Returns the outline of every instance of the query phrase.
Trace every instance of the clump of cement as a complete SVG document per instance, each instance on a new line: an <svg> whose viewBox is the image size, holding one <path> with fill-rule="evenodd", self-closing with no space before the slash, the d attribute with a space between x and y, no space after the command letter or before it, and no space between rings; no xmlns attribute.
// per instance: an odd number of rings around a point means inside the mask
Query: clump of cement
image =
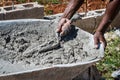
<svg viewBox="0 0 120 80"><path fill-rule="evenodd" d="M42 21L44 22L40 22L30 23L31 22L26 23L16 24L12 24L0 25L0 74L10 73L18 71L27 69L31 69L35 67L43 68L46 67L51 67L52 65L63 64L68 64L80 62L88 61L97 57L99 52L99 51L94 49L89 45L92 35L81 30L76 27L72 26L73 29L72 30L66 37L63 37L61 42L60 45L53 49L50 49L48 48L50 48L55 45L58 45L58 41L55 30L58 24L50 21ZM5 68L9 65L9 67L11 67L11 70ZM13 68L18 67L19 65L19 69L12 69ZM46 50L45 50L42 49L46 49Z"/></svg>

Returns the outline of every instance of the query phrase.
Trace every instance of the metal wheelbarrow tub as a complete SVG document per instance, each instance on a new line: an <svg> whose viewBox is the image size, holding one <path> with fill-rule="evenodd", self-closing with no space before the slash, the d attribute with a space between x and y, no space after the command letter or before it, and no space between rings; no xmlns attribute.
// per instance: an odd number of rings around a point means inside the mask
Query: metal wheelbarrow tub
<svg viewBox="0 0 120 80"><path fill-rule="evenodd" d="M55 31L57 26L56 22L51 20L33 19L22 19L20 20L1 21L0 24L0 72L0 80L70 80L79 74L80 74L85 70L96 62L100 60L104 57L104 50L102 45L101 43L99 49L94 49L93 42L93 35L74 26L73 27L72 25L73 29L70 34L63 38L63 42L61 42L61 46L58 48L48 51L41 52L40 50L46 48L46 46L51 47L52 45L57 43L57 39Z"/></svg>

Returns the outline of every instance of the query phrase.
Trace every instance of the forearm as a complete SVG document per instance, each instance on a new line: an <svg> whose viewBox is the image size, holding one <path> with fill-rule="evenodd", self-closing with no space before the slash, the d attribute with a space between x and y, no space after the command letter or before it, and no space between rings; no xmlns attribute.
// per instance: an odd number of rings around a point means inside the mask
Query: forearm
<svg viewBox="0 0 120 80"><path fill-rule="evenodd" d="M82 4L84 1L85 0L70 0L69 5L68 3L67 7L64 12L62 18L66 18L71 19L71 18L74 14L79 8Z"/></svg>
<svg viewBox="0 0 120 80"><path fill-rule="evenodd" d="M106 11L104 15L103 18L100 23L96 31L98 31L104 33L105 33L105 32L109 25L115 17L119 11L120 10L116 10L118 9L120 4L120 0L113 0L112 2L111 0L106 9Z"/></svg>

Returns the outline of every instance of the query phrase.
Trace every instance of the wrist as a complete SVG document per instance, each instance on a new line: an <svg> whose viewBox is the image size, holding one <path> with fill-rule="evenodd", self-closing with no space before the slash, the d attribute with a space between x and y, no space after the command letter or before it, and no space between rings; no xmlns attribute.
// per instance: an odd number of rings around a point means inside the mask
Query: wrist
<svg viewBox="0 0 120 80"><path fill-rule="evenodd" d="M100 30L96 30L95 33L99 33L103 35L105 34L105 31Z"/></svg>
<svg viewBox="0 0 120 80"><path fill-rule="evenodd" d="M70 20L72 18L69 16L64 15L60 18L63 19L63 18L66 19Z"/></svg>
<svg viewBox="0 0 120 80"><path fill-rule="evenodd" d="M102 32L100 33L105 34L105 32L107 28L104 26L98 26L98 29L97 27L96 32Z"/></svg>

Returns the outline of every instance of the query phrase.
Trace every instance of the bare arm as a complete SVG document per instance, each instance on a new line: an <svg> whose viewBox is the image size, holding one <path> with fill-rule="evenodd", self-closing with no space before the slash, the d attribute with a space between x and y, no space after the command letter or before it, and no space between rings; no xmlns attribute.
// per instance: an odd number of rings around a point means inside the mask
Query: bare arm
<svg viewBox="0 0 120 80"><path fill-rule="evenodd" d="M70 0L70 1L66 9L65 10L63 15L62 18L66 18L70 19L73 15L79 8L82 4L83 4L84 0Z"/></svg>
<svg viewBox="0 0 120 80"><path fill-rule="evenodd" d="M71 22L70 18L71 20L71 18L74 14L79 8L82 4L84 1L85 0L70 0L70 1L66 9L65 10L61 19L59 22L57 30L58 34L59 32L61 36L63 36L67 34L71 28L70 26Z"/></svg>
<svg viewBox="0 0 120 80"><path fill-rule="evenodd" d="M103 18L96 31L99 31L103 33L105 32L109 25L115 17L119 11L118 9L120 4L120 0L111 0L106 9L106 11Z"/></svg>
<svg viewBox="0 0 120 80"><path fill-rule="evenodd" d="M101 43L105 44L104 45L105 48L107 44L105 38L104 39L104 34L109 25L115 17L119 11L120 7L120 0L111 0L108 5L106 9L106 11L103 17L103 18L100 23L97 29L96 30L95 34L94 35L94 42L95 40L94 44L95 42L95 47L98 48L98 44Z"/></svg>

